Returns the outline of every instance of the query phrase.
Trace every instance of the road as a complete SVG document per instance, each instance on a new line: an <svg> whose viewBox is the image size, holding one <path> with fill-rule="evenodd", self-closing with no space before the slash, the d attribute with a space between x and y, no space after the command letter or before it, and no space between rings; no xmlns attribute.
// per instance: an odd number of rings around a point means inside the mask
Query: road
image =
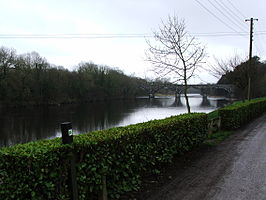
<svg viewBox="0 0 266 200"><path fill-rule="evenodd" d="M237 200L266 200L266 114L263 115L243 128L209 151L199 154L198 158L191 162L187 168L179 170L178 174L173 177L169 182L150 194L149 196L144 199L153 200Z"/></svg>

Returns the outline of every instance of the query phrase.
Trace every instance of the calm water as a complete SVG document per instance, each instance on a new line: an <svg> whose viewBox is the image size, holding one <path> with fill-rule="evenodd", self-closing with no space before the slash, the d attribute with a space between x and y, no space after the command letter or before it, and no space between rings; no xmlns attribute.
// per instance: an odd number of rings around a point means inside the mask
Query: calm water
<svg viewBox="0 0 266 200"><path fill-rule="evenodd" d="M78 105L72 105L54 106L43 108L34 107L28 108L2 108L0 111L0 147L13 145L19 143L25 143L31 141L48 138L60 137L60 123L68 121L72 122L74 135L93 131L94 130L106 129L117 126L123 126L143 122L154 119L161 119L170 116L186 112L185 101L183 97L181 97L181 102L177 103L173 97L164 97L154 99L140 98L128 101L116 101L100 103L94 103ZM191 95L189 100L191 105L192 112L209 112L223 106L227 101L222 99L212 98L214 99L208 98L208 102L203 102L201 95Z"/></svg>

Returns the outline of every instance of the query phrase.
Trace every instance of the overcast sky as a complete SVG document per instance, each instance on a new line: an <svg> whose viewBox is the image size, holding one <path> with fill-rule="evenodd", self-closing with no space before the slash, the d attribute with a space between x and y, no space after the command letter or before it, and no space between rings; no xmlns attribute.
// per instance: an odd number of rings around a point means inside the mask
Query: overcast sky
<svg viewBox="0 0 266 200"><path fill-rule="evenodd" d="M187 30L191 35L195 35L207 49L208 55L205 68L212 62L212 57L227 58L237 53L244 57L248 55L249 45L249 23L244 20L252 17L260 19L254 23L255 30L253 55L259 55L262 60L266 59L266 46L266 22L265 18L266 0L0 0L0 46L16 49L18 54L35 51L47 59L50 63L63 66L71 70L82 61L88 61L121 69L127 74L134 74L143 77L150 74L151 64L145 61L145 53L147 46L144 37L115 37L103 38L98 34L108 35L129 34L149 36L168 15L175 15L185 20ZM194 82L216 82L215 78L202 71ZM32 35L56 36L56 38L45 38L26 39L19 36L23 34L27 36ZM13 34L18 37L9 39ZM79 34L71 38L70 34ZM86 39L82 34L88 34Z"/></svg>

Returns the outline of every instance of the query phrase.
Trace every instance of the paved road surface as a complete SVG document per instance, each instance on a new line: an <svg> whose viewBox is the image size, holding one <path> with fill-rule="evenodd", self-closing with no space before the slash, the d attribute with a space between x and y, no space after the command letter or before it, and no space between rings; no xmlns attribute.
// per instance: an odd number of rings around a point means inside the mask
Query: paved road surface
<svg viewBox="0 0 266 200"><path fill-rule="evenodd" d="M148 200L233 200L266 200L266 114L253 121L242 130L241 129L209 152L205 154L200 158L193 162L188 168L183 170L168 184L164 186L158 191L148 198Z"/></svg>

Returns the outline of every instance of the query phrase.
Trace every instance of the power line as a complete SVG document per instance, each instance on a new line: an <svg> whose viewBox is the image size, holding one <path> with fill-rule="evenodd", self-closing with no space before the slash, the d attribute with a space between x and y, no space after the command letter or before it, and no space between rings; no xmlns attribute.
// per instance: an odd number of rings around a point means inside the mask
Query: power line
<svg viewBox="0 0 266 200"><path fill-rule="evenodd" d="M202 37L239 37L246 36L249 34L246 32L242 32L236 33L234 32L228 33L224 32L226 33L212 34L201 34L203 33L199 34L193 34L193 36Z"/></svg>
<svg viewBox="0 0 266 200"><path fill-rule="evenodd" d="M235 12L228 6L222 1L214 0L216 3L220 5L220 7L222 7L224 11L238 22L243 22L243 21L242 17L239 18ZM239 23L239 25L243 25L241 27L245 29L246 29L246 28L243 23Z"/></svg>
<svg viewBox="0 0 266 200"><path fill-rule="evenodd" d="M139 38L140 39L144 39L148 37L153 38L154 36L111 36L68 36L63 36L65 37L59 36L25 36L15 35L17 36L11 35L13 36L7 35L0 35L0 39L135 39ZM207 33L197 33L195 34L191 33L191 35L198 37L241 37L246 36L249 34L246 32L241 32L237 33L231 32L232 33L228 32L229 33L221 33L217 34ZM254 35L266 35L266 32L262 32L260 33L254 33Z"/></svg>
<svg viewBox="0 0 266 200"><path fill-rule="evenodd" d="M88 33L58 33L50 34L52 33L48 34L13 34L8 33L4 34L0 34L1 35L9 35L14 36L18 35L23 36L89 36L87 35L92 36L144 36L148 34L146 33L119 33L113 34L97 33L92 33L94 34Z"/></svg>
<svg viewBox="0 0 266 200"><path fill-rule="evenodd" d="M0 34L0 39L100 39L111 38L109 39L116 38L136 38L155 37L151 35L143 33L133 34L85 34L71 33L69 34ZM237 36L245 36L249 34L249 32L244 31L246 32L195 32L189 33L194 36L209 37L216 37ZM266 31L257 31L253 34L256 35L266 35Z"/></svg>
<svg viewBox="0 0 266 200"><path fill-rule="evenodd" d="M207 1L218 11L226 18L227 18L227 21L231 22L233 24L241 30L243 31L243 29L245 32L245 29L244 29L240 26L239 25L239 24L232 20L233 19L228 16L228 14L227 16L223 10L222 10L209 0Z"/></svg>
<svg viewBox="0 0 266 200"><path fill-rule="evenodd" d="M0 38L3 39L103 39L114 38L112 39L119 38L138 38L153 37L152 35L136 34L0 34Z"/></svg>
<svg viewBox="0 0 266 200"><path fill-rule="evenodd" d="M263 42L264 43L265 42L263 37L260 35L254 34L256 37L257 42L255 41L254 43L256 48L259 53L260 56L262 56L264 52ZM258 32L255 30L258 28L255 28L254 32Z"/></svg>
<svg viewBox="0 0 266 200"><path fill-rule="evenodd" d="M262 42L260 43L264 54L265 53L264 49L265 50L264 46L266 43L265 36L264 38L263 34L258 34L260 35L256 34L259 32L263 32L264 31L256 31L255 35L259 37L256 38L261 38ZM260 30L262 30L262 27L260 23L258 23L258 26Z"/></svg>
<svg viewBox="0 0 266 200"><path fill-rule="evenodd" d="M239 13L241 17L239 18L246 18L246 16L235 6L234 5L231 1L227 0L228 3Z"/></svg>
<svg viewBox="0 0 266 200"><path fill-rule="evenodd" d="M226 23L217 16L205 6L199 1L197 0L195 0L198 4L213 16L219 21L227 27L237 33L239 33L239 32Z"/></svg>

